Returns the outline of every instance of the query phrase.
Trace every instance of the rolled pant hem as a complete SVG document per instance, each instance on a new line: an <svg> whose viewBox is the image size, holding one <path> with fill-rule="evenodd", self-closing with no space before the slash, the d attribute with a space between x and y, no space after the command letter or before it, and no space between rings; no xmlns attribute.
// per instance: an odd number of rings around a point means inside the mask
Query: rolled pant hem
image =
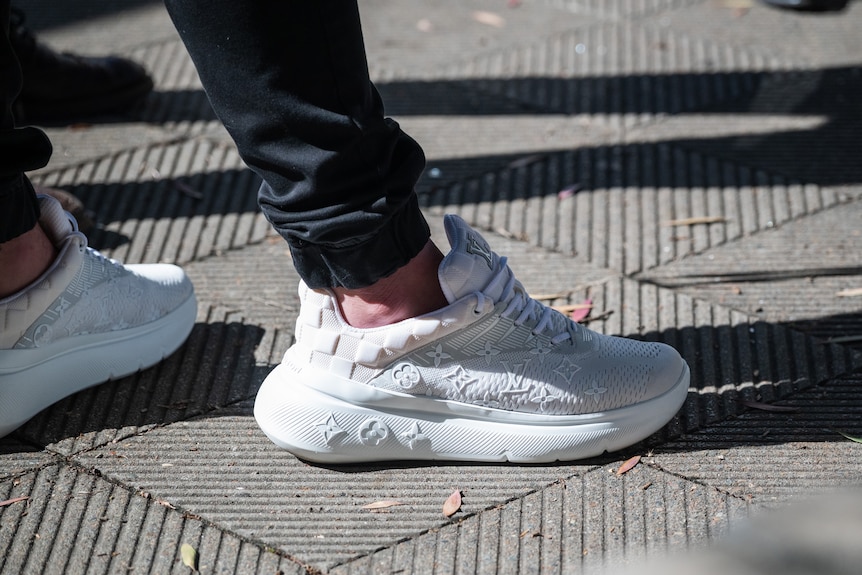
<svg viewBox="0 0 862 575"><path fill-rule="evenodd" d="M430 237L430 230L420 210L415 194L399 212L394 215L378 232L366 241L345 247L322 246L287 238L294 265L300 276L311 289L321 288L342 287L348 289L356 289L366 287L391 274L415 257L426 245Z"/></svg>

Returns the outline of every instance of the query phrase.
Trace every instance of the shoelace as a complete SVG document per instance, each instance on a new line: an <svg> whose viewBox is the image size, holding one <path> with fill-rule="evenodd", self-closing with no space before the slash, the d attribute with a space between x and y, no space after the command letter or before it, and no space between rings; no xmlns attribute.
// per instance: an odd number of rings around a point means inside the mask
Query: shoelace
<svg viewBox="0 0 862 575"><path fill-rule="evenodd" d="M550 342L555 345L573 338L573 331L578 328L576 323L568 320L564 315L541 303L529 297L521 284L516 279L507 264L507 259L504 255L500 260L498 268L494 276L483 292L475 292L478 299L478 305L479 309L483 308L485 299L495 300L490 294L496 292L501 284L504 284L498 301L508 304L502 315L508 317L512 317L517 313L514 323L519 326L530 319L538 319L532 332L535 336L545 332L554 333L550 338Z"/></svg>
<svg viewBox="0 0 862 575"><path fill-rule="evenodd" d="M70 212L64 210L64 212L72 227L72 232L69 233L67 237L75 237L80 239L80 250L83 252L89 250L97 260L111 266L118 267L122 267L122 263L117 260L107 257L99 251L93 248L88 246L88 239L85 234L79 231L77 220Z"/></svg>

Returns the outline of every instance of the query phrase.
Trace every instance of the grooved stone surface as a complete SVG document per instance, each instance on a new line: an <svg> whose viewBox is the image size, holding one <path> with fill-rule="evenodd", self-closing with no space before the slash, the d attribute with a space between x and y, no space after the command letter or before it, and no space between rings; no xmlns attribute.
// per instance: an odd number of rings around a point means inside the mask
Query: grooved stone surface
<svg viewBox="0 0 862 575"><path fill-rule="evenodd" d="M597 331L668 343L680 350L693 372L684 408L660 432L619 454L555 465L442 465L423 463L329 467L308 465L272 445L259 430L251 414L257 388L291 343L299 303L289 253L257 209L258 177L248 170L211 110L191 62L159 1L141 0L54 2L24 2L29 22L56 47L90 53L116 52L148 67L157 87L140 105L111 117L46 129L56 150L49 166L30 174L35 184L63 187L81 198L98 221L90 245L130 263L161 261L182 264L195 283L200 309L187 344L153 369L64 398L0 442L0 573L189 573L179 554L183 542L198 550L200 573L335 574L418 573L594 573L607 563L643 572L647 561L718 541L747 521L830 488L862 486L858 444L838 433L861 437L862 297L850 294L861 287L862 129L862 2L851 2L841 13L801 14L750 1L674 0L446 0L435 2L360 0L371 73L391 115L426 149L427 167L416 187L436 244L445 246L441 214L458 213L483 232L529 290L554 305L593 303L585 324ZM798 533L819 533L837 552L862 538L859 518L841 516L836 536L802 513ZM785 549L742 537L732 556L778 565ZM441 504L455 488L464 494L462 510L448 520ZM404 503L375 514L362 506L386 498ZM700 554L685 572L714 575ZM634 454L644 458L622 477L614 471Z"/></svg>

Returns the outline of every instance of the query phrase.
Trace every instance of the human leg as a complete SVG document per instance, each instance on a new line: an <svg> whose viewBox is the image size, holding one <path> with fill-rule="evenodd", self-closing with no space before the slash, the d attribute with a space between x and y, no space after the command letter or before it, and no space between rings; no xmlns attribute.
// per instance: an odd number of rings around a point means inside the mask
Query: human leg
<svg viewBox="0 0 862 575"><path fill-rule="evenodd" d="M592 332L530 298L502 258L493 253L482 237L457 217L445 219L452 250L445 257L429 243L413 189L420 165L418 146L383 116L382 103L369 80L355 4L322 2L270 3L232 0L202 3L168 0L169 9L200 73L206 91L247 163L265 178L260 197L262 209L289 244L302 280L296 342L262 385L254 411L261 428L275 443L313 461L338 462L390 459L445 459L539 461L582 458L630 445L659 428L674 415L687 394L689 376L687 364L669 346L611 338ZM394 295L402 302L426 304L427 310L402 316L392 312ZM405 282L411 279L439 294L432 304ZM358 322L350 313L353 304L369 313Z"/></svg>
<svg viewBox="0 0 862 575"><path fill-rule="evenodd" d="M365 287L405 265L424 248L430 235L412 188L425 163L421 148L395 122L384 117L382 100L369 79L356 2L167 0L168 9L194 61L216 113L232 135L245 162L265 179L259 195L261 209L290 247L296 269L310 287Z"/></svg>
<svg viewBox="0 0 862 575"><path fill-rule="evenodd" d="M46 406L81 389L149 367L177 348L185 340L195 321L196 304L191 283L179 267L167 265L123 266L87 247L86 237L78 231L76 222L54 199L44 196L37 197L24 171L44 166L52 152L45 134L34 128L14 129L11 106L20 87L20 72L8 38L9 0L1 0L0 11L4 31L0 40L0 63L4 104L0 128L0 319L0 437L6 435Z"/></svg>

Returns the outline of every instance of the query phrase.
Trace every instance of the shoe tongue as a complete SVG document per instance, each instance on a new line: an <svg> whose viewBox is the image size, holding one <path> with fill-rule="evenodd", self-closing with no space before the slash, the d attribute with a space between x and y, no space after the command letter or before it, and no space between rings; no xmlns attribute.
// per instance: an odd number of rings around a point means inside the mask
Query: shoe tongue
<svg viewBox="0 0 862 575"><path fill-rule="evenodd" d="M59 246L73 231L76 231L70 215L63 209L59 201L52 197L45 195L39 195L40 216L39 223L49 238L55 246Z"/></svg>
<svg viewBox="0 0 862 575"><path fill-rule="evenodd" d="M476 291L483 291L494 277L501 264L499 256L491 250L488 244L481 235L470 227L463 219L455 215L445 215L444 226L451 249L439 266L438 275L442 290L450 303Z"/></svg>

